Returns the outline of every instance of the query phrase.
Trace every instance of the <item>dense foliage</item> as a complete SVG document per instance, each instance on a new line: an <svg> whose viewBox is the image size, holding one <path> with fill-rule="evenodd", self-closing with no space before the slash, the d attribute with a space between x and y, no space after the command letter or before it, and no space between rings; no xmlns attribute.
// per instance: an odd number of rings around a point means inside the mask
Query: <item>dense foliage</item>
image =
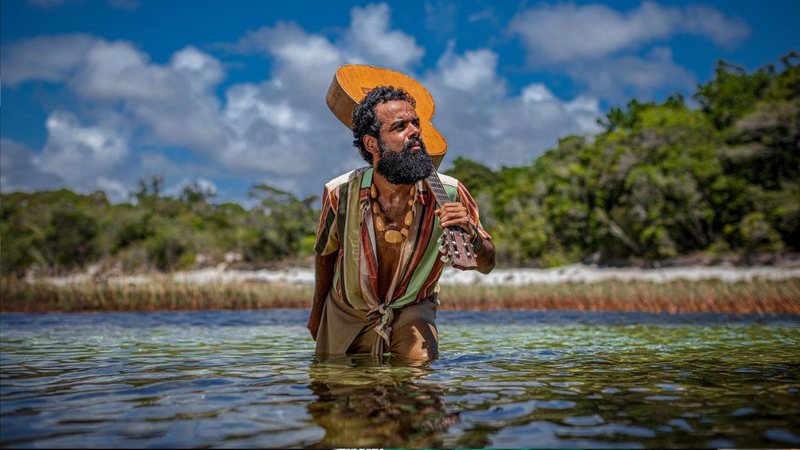
<svg viewBox="0 0 800 450"><path fill-rule="evenodd" d="M606 130L592 138L568 137L528 166L507 168L494 172L471 161L456 160L452 174L481 189L478 201L498 243L499 260L509 265L553 265L581 261L605 262L656 261L701 252L712 255L734 255L745 258L757 254L798 251L800 240L800 70L797 53L785 56L780 73L772 65L750 74L735 66L720 62L714 80L699 88L695 98L701 107L689 108L683 98L673 96L662 104L630 102L625 109L613 108L601 122Z"/></svg>
<svg viewBox="0 0 800 450"><path fill-rule="evenodd" d="M48 272L85 268L88 263L97 263L101 269L122 272L158 270L163 271L220 264L245 264L250 266L308 256L312 251L317 215L312 206L314 197L301 200L281 190L265 185L256 185L251 194L257 204L249 210L235 203L211 203L213 195L197 185L186 186L178 198L160 194L162 179L155 177L148 183L143 182L132 203L110 204L102 192L81 196L66 190L50 192L3 194L0 208L2 245L2 272L20 274L31 267Z"/></svg>
<svg viewBox="0 0 800 450"><path fill-rule="evenodd" d="M781 71L769 66L750 74L735 66L721 62L712 81L700 87L694 97L699 108L688 107L683 98L673 96L661 104L632 101L624 108L613 108L601 122L606 130L592 138L569 136L528 166L508 167L495 171L476 162L458 157L448 172L465 182L481 207L484 225L494 235L500 264L523 266L550 266L579 261L608 262L657 261L694 253L747 256L768 253L797 252L800 242L800 69L796 52L783 58ZM252 265L288 260L299 261L311 255L317 219L314 197L302 199L268 185L258 185L251 191L257 206L247 209L236 203L213 203L213 195L198 185L187 186L178 198L161 194L162 179L156 177L142 184L130 203L111 204L102 191L83 196L66 190L31 193L3 193L0 199L0 261L3 273L22 273L32 268L50 272L84 268L91 263L116 271L169 270L218 264L222 262Z"/></svg>

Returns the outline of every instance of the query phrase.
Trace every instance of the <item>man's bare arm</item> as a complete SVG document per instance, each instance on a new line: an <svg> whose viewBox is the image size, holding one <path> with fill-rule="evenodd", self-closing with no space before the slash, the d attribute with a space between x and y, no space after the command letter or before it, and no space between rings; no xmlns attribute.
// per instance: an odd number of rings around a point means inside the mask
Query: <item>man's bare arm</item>
<svg viewBox="0 0 800 450"><path fill-rule="evenodd" d="M314 340L316 340L318 331L320 324L324 303L331 288L333 279L336 257L336 252L328 255L322 256L317 255L315 262L315 289L313 302L307 326Z"/></svg>
<svg viewBox="0 0 800 450"><path fill-rule="evenodd" d="M477 268L475 269L484 274L488 274L495 267L495 247L491 240L480 239L479 244L473 246L476 254Z"/></svg>

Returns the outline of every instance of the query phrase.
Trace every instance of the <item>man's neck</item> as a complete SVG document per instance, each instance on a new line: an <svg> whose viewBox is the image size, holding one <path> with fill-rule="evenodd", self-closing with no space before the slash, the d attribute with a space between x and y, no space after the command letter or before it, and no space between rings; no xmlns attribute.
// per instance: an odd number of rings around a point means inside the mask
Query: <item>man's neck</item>
<svg viewBox="0 0 800 450"><path fill-rule="evenodd" d="M373 175L372 179L378 191L378 196L393 201L397 199L404 200L410 198L411 188L414 184L395 184L390 182L376 170L373 170Z"/></svg>

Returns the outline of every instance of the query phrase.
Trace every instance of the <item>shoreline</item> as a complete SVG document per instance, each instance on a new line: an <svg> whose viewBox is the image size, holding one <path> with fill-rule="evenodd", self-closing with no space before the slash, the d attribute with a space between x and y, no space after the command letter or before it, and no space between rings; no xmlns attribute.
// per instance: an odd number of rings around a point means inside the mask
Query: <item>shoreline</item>
<svg viewBox="0 0 800 450"><path fill-rule="evenodd" d="M650 269L612 269L583 266L568 266L552 269L497 269L488 275L447 269L441 278L441 310L557 310L685 313L782 314L800 315L800 268L748 267L689 267ZM22 279L0 276L0 312L208 310L288 308L310 308L314 289L312 268L249 271L225 270L221 268L163 274L100 277L90 274Z"/></svg>
<svg viewBox="0 0 800 450"><path fill-rule="evenodd" d="M440 279L441 286L501 286L554 285L570 283L580 283L589 284L607 282L645 282L661 284L679 281L705 281L718 280L725 283L747 282L755 280L778 281L800 279L800 267L749 266L743 267L725 265L705 266L700 265L656 268L611 268L575 264L547 269L517 268L498 268L486 275L471 271L462 271L446 267ZM58 286L98 282L120 285L138 285L165 281L197 285L254 282L314 286L314 269L306 267L252 270L230 269L219 267L164 273L117 275L100 275L89 272L61 276L25 277L28 283L42 283Z"/></svg>

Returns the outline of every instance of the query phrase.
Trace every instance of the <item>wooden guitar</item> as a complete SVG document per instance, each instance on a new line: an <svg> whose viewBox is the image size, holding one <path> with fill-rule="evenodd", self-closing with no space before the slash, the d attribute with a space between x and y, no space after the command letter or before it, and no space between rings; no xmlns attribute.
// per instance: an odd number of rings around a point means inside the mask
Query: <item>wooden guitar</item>
<svg viewBox="0 0 800 450"><path fill-rule="evenodd" d="M424 86L415 80L399 72L379 67L364 65L344 65L338 69L327 92L326 103L333 113L347 128L352 128L352 113L357 103L361 101L368 92L378 86L390 86L401 88L410 94L416 101L415 109L421 123L421 133L422 139L437 168L440 164L447 150L447 142L431 122L435 109L433 98ZM467 234L461 227L453 226L443 230L442 250L444 259L449 259L453 266L460 269L472 269L477 267L476 256ZM439 205L450 201L436 172L434 170L427 180Z"/></svg>

